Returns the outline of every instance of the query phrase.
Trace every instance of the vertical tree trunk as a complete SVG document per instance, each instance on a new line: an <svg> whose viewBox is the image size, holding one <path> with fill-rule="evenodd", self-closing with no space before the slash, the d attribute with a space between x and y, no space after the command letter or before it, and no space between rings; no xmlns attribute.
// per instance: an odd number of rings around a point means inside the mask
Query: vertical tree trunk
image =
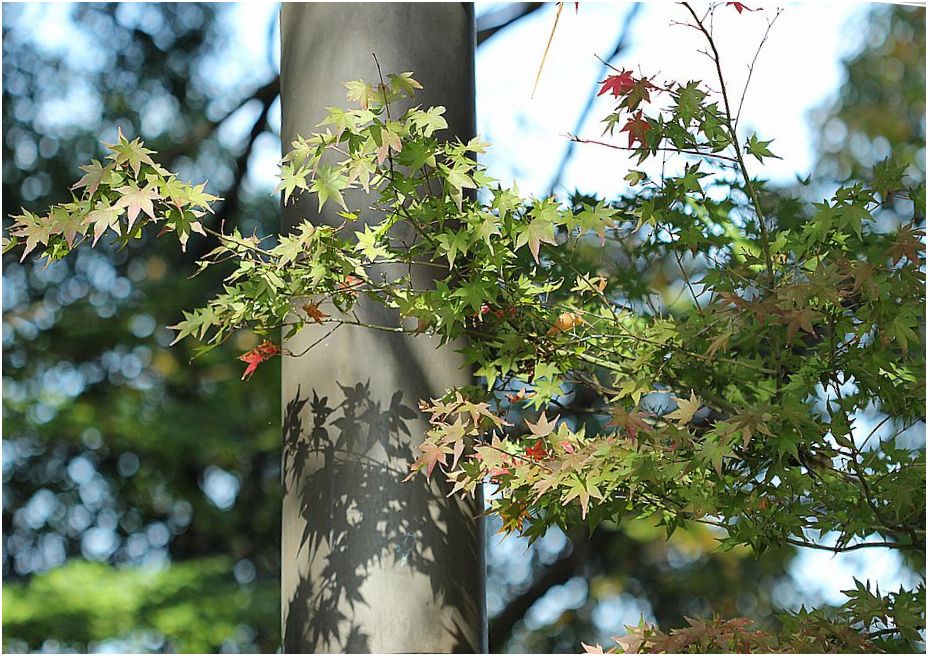
<svg viewBox="0 0 928 656"><path fill-rule="evenodd" d="M480 652L486 649L482 502L465 503L447 496L443 485L420 477L402 483L428 424L416 409L418 400L439 394L446 387L470 383L471 375L452 348L435 349L436 340L344 326L302 358L284 358L282 376L284 423L284 484L282 554L282 601L283 651L292 652ZM283 4L281 11L281 65L282 141L285 152L297 134L309 134L325 114L324 107L346 104L344 82L356 79L377 80L375 53L385 72L413 71L424 87L416 103L444 105L451 132L465 140L474 134L473 10L471 4L357 3ZM311 200L283 208L284 231L305 218L326 223L342 221L328 206L320 216ZM359 314L371 323L399 325L397 316L362 301ZM322 326L305 329L285 346L298 353L327 332ZM372 200L359 191L345 196L352 208L367 208ZM381 220L368 210L361 213L362 220Z"/></svg>

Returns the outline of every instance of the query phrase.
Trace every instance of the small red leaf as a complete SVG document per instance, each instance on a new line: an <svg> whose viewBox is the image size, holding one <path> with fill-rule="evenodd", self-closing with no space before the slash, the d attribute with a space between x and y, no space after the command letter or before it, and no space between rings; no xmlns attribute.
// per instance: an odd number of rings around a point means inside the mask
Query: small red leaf
<svg viewBox="0 0 928 656"><path fill-rule="evenodd" d="M635 86L635 80L632 76L631 71L626 70L622 70L619 74L607 76L607 78L599 83L603 85L597 95L599 96L605 94L608 90L617 98L627 93Z"/></svg>
<svg viewBox="0 0 928 656"><path fill-rule="evenodd" d="M538 461L544 460L548 454L547 450L544 445L543 440L539 438L532 446L526 449L525 454L528 458Z"/></svg>
<svg viewBox="0 0 928 656"><path fill-rule="evenodd" d="M747 6L740 2L726 2L726 6L733 6L737 11L740 15L744 11L756 11L760 8L751 8Z"/></svg>
<svg viewBox="0 0 928 656"><path fill-rule="evenodd" d="M261 363L280 353L280 348L276 343L266 340L251 350L239 356L239 360L243 361L248 365L243 373L242 380L250 378Z"/></svg>

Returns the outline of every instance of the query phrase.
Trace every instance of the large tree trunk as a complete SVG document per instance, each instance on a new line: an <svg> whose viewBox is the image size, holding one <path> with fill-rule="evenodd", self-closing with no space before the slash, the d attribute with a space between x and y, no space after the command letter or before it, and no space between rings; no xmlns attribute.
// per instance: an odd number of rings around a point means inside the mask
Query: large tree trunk
<svg viewBox="0 0 928 656"><path fill-rule="evenodd" d="M284 423L284 483L282 553L282 619L284 652L478 652L486 650L482 500L466 503L447 496L443 485L420 476L402 483L428 424L416 408L419 400L472 380L461 358L450 348L435 349L436 340L344 326L302 358L284 358L282 376ZM386 72L412 71L425 88L415 102L444 105L451 132L465 140L474 134L473 6L466 4L334 3L284 4L281 10L281 65L282 141L285 152L297 134L309 134L325 114L325 107L346 105L344 82L356 79L377 81L375 54ZM329 223L342 221L328 206L320 217L311 198L283 210L283 230L288 230L304 218ZM362 300L360 314L371 323L398 325L398 317ZM323 326L306 329L285 345L298 353L325 334ZM371 200L361 192L345 195L350 207L367 209ZM361 219L381 220L366 210Z"/></svg>

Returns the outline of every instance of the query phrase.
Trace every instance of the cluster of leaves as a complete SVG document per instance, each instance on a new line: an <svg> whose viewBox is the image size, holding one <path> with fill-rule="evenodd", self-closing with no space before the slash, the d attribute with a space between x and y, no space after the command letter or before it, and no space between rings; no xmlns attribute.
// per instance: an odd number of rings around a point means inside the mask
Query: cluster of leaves
<svg viewBox="0 0 928 656"><path fill-rule="evenodd" d="M586 652L594 654L615 653L829 653L849 651L864 653L879 651L905 651L909 645L919 643L922 626L917 616L924 605L923 588L920 596L904 590L884 596L872 592L869 585L855 580L855 589L843 591L851 600L840 613L829 609L806 610L803 606L797 613L781 615L782 629L776 634L754 627L749 619L741 618L686 619L689 626L666 633L642 620L637 626L627 627L626 635L613 638L615 646L605 651L601 645L583 645ZM866 629L878 622L882 628L870 634L860 632L861 617ZM897 621L894 627L886 628L888 608ZM871 636L883 638L876 644Z"/></svg>
<svg viewBox="0 0 928 656"><path fill-rule="evenodd" d="M742 142L707 20L686 6L718 66L720 94L697 82L659 84L622 70L602 83L617 105L605 120L607 132L621 124L631 150L640 162L670 153L683 162L655 178L633 169L626 178L633 190L609 202L582 197L567 207L553 198L527 199L491 178L474 159L488 144L441 139L443 107L407 107L419 84L407 73L347 84L353 109L330 108L319 132L294 140L282 164L280 191L288 203L300 192L341 207L337 224L303 223L271 249L237 232L213 233L219 242L200 267L231 266L223 292L175 326L178 340L192 336L208 351L243 328L267 338L283 328L285 340L308 325L323 325L321 339L344 324L385 331L438 335L442 344L466 337L462 351L486 384L422 403L432 422L412 471L430 476L439 467L458 493L471 493L487 479L498 487L491 510L503 519L503 530L538 539L549 527L622 520L627 515L659 519L669 533L690 521L719 527L723 547L748 546L759 552L784 543L836 551L888 546L910 554L924 554L924 496L925 450L908 446L903 433L923 419L924 181L906 181L904 168L889 160L874 169L872 183L849 182L818 203L765 204L763 183L750 177L746 158L773 158L769 142L752 135ZM94 162L78 185L83 195L40 216L26 212L15 219L10 246L25 240L24 255L40 245L51 259L62 257L82 238L111 231L125 244L151 222L177 233L183 245L213 198L160 168L140 142L119 137L106 166ZM820 615L775 644L778 650L860 646L866 641L913 643L925 622L914 601L925 594L923 586L890 598L853 594L837 620ZM668 635L642 628L640 650L730 649L769 640L737 623L714 621ZM393 309L402 320L396 325L371 324L358 311L368 302ZM243 356L249 376L262 361L288 349L268 341ZM888 212L908 215L890 232L880 231L877 218ZM345 195L354 188L367 192L370 205L350 208ZM678 289L661 289L664 268L681 276ZM573 405L584 390L595 394L590 408ZM585 421L560 420L567 411ZM822 635L805 633L817 621Z"/></svg>

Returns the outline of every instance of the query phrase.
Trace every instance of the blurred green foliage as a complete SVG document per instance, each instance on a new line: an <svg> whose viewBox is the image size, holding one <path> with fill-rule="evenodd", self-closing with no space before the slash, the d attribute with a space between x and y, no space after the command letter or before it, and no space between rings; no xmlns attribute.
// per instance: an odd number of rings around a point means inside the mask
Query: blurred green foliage
<svg viewBox="0 0 928 656"><path fill-rule="evenodd" d="M906 164L914 167L913 178L925 176L925 115L926 81L925 8L888 3L861 14L847 33L860 33L861 47L844 61L845 78L836 98L817 112L815 119L822 127L819 147L821 151L819 170L821 174L842 181L852 177L865 176L875 163L887 157L891 151Z"/></svg>
<svg viewBox="0 0 928 656"><path fill-rule="evenodd" d="M244 385L236 356L254 344L239 339L218 353L191 362L190 350L168 347L171 337L163 327L179 320L181 308L199 304L221 284L219 275L189 278L203 243L194 239L184 255L173 244L149 243L122 251L82 251L70 260L47 267L3 258L3 514L4 648L87 650L147 632L146 642L130 642L129 650L275 650L279 642L279 368L270 364ZM276 231L277 201L269 190L253 186L245 169L255 139L263 133L274 142L265 114L275 95L254 93L275 76L269 65L244 73L225 86L215 82L212 71L230 53L228 5L144 5L11 6L3 12L3 214L67 199L67 189L79 176L78 164L97 154L99 138L112 142L117 128L157 145L185 176L211 179L210 191L226 197L217 219L264 233ZM43 38L46 12L67 11L76 42L57 42ZM224 125L220 119L254 94ZM78 38L88 39L93 49L85 50Z"/></svg>
<svg viewBox="0 0 928 656"><path fill-rule="evenodd" d="M248 644L256 638L253 624L272 625L278 618L278 593L275 585L240 587L227 576L234 563L226 557L211 557L172 565L169 569L115 568L103 564L77 560L35 576L28 586L14 584L4 587L4 630L14 636L36 634L63 638L89 646L115 636L121 636L120 647L126 651L208 652L231 643ZM7 639L8 649L22 648L27 645L18 638Z"/></svg>

